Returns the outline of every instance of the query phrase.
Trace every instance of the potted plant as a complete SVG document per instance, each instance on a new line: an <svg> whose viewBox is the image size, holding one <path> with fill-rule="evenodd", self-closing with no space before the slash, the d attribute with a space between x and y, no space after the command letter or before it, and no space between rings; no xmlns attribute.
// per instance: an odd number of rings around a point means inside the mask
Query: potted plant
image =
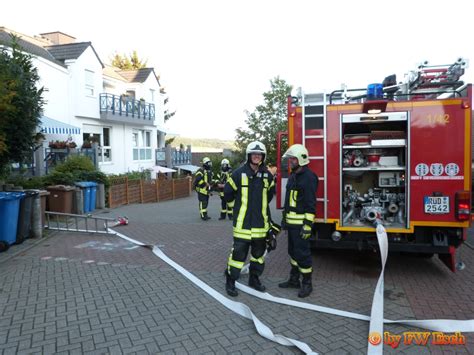
<svg viewBox="0 0 474 355"><path fill-rule="evenodd" d="M49 144L49 148L51 148L51 151L55 151L57 152L61 151L66 151L68 146L68 143L69 142L56 140L57 141L50 141Z"/></svg>

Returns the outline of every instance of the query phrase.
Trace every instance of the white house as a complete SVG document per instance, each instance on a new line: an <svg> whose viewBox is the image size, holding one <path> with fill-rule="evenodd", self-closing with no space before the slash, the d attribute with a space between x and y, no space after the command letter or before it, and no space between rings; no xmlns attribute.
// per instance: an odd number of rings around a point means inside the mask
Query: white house
<svg viewBox="0 0 474 355"><path fill-rule="evenodd" d="M0 45L9 46L11 33L20 37L19 43L25 51L34 55L34 64L37 68L41 79L39 84L45 88L45 100L43 126L46 137L46 143L51 140L66 140L70 134L79 147L86 141L96 142L100 145L99 166L104 173L121 173L129 171L138 171L155 166L155 149L164 147L165 141L164 114L164 98L160 93L160 83L152 67L129 71L123 71L104 64L99 57L91 42L76 42L75 38L60 32L44 33L39 36L31 37L0 27Z"/></svg>

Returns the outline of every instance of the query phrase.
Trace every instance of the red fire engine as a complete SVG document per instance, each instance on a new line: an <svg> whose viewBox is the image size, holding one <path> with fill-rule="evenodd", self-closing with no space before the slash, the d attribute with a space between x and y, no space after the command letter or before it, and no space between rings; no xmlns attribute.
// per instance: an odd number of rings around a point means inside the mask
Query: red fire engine
<svg viewBox="0 0 474 355"><path fill-rule="evenodd" d="M288 98L288 131L278 134L278 157L282 156L282 140L287 139L288 146L299 142L307 147L310 157L309 167L319 176L316 215L313 231L315 247L345 249L375 249L377 245L374 223L376 219L382 221L388 233L389 250L416 253L421 256L436 254L451 270L455 272L455 251L466 238L467 229L470 225L471 175L472 86L460 80L468 63L461 58L451 65L430 66L425 62L409 75L405 83L398 85L394 75L386 78L382 84L370 84L367 89L337 90L329 94L307 94L299 90L298 94ZM286 161L277 161L277 208L283 208L288 169Z"/></svg>

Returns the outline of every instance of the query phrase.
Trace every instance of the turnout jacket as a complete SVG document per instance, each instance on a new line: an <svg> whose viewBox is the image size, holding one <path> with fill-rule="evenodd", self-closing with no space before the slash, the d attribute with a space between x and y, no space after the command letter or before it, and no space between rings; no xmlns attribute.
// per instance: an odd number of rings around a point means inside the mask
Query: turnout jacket
<svg viewBox="0 0 474 355"><path fill-rule="evenodd" d="M292 173L287 182L284 209L284 222L288 227L299 228L304 224L312 226L315 217L316 207L316 193L318 186L318 178L316 174L310 170L307 166L303 166L301 170L297 173Z"/></svg>
<svg viewBox="0 0 474 355"><path fill-rule="evenodd" d="M265 238L266 234L270 227L270 217L268 204L274 196L275 186L273 176L263 164L259 166L258 172L254 172L248 162L234 171L227 181L224 188L224 198L229 203L234 202L233 213L233 237L249 240L253 238Z"/></svg>
<svg viewBox="0 0 474 355"><path fill-rule="evenodd" d="M212 184L212 171L210 170L205 170L204 168L200 168L195 174L194 187L197 192L202 194L207 195L209 194L209 190L206 184L206 183L211 184Z"/></svg>
<svg viewBox="0 0 474 355"><path fill-rule="evenodd" d="M232 172L231 170L225 171L225 172L221 170L217 175L217 182L221 184L225 184L229 178L231 176ZM224 191L223 187L218 189L220 197L224 197Z"/></svg>

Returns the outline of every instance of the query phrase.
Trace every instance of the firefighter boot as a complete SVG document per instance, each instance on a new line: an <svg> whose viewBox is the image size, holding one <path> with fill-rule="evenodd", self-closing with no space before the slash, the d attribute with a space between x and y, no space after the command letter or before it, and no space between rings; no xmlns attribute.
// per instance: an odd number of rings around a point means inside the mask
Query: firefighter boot
<svg viewBox="0 0 474 355"><path fill-rule="evenodd" d="M232 213L228 214L230 213L226 214L228 215L228 219L231 220L233 219L233 214Z"/></svg>
<svg viewBox="0 0 474 355"><path fill-rule="evenodd" d="M225 220L226 218L226 212L221 212L220 215L219 220Z"/></svg>
<svg viewBox="0 0 474 355"><path fill-rule="evenodd" d="M206 221L212 218L208 216L207 212L204 212L202 217L200 218L205 221Z"/></svg>
<svg viewBox="0 0 474 355"><path fill-rule="evenodd" d="M226 284L225 286L227 294L232 297L236 297L238 294L238 293L235 287L235 279L234 281L226 271Z"/></svg>
<svg viewBox="0 0 474 355"><path fill-rule="evenodd" d="M292 265L291 268L290 272L290 276L288 280L278 285L281 288L295 288L299 289L301 286L300 280L299 279L300 275L298 267Z"/></svg>
<svg viewBox="0 0 474 355"><path fill-rule="evenodd" d="M306 273L304 274L303 275L302 286L298 294L298 297L303 298L304 298L310 295L313 289L312 286L312 273Z"/></svg>
<svg viewBox="0 0 474 355"><path fill-rule="evenodd" d="M265 290L265 286L261 284L261 283L257 275L253 274L250 274L249 276L248 285L256 290L260 292L264 292Z"/></svg>

